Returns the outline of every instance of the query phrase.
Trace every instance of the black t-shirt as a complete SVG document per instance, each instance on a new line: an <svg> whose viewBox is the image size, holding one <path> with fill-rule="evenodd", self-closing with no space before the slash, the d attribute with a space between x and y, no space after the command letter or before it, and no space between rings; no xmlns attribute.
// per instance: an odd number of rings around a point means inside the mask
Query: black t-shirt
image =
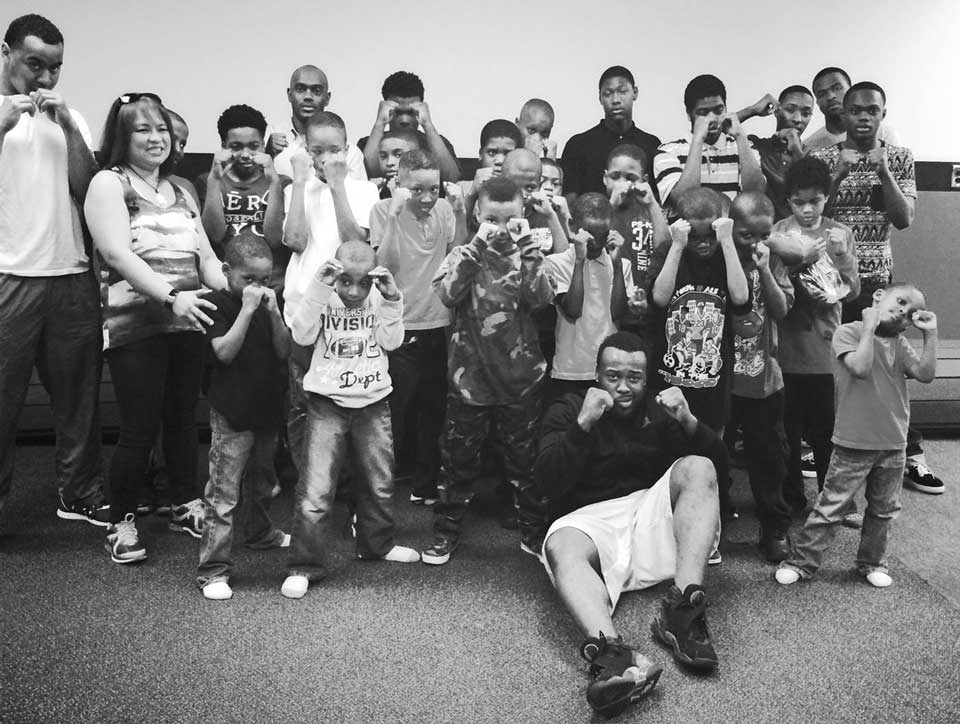
<svg viewBox="0 0 960 724"><path fill-rule="evenodd" d="M628 143L641 147L646 157L645 174L656 196L658 193L654 182L653 159L661 143L659 138L643 131L634 125L622 135L610 129L601 121L598 125L569 139L565 145L560 163L564 174L564 193L581 195L588 192L598 192L606 195L603 179L608 154L616 146L622 143Z"/></svg>
<svg viewBox="0 0 960 724"><path fill-rule="evenodd" d="M268 311L262 305L254 314L240 351L230 364L222 364L213 352L212 347L208 348L209 387L206 393L210 405L227 419L235 430L250 430L278 427L281 419L286 367L276 354L272 343L272 329ZM228 291L219 290L204 297L217 306L217 311L206 310L214 323L208 330L207 339L211 340L224 336L235 322L242 308L242 301Z"/></svg>
<svg viewBox="0 0 960 724"><path fill-rule="evenodd" d="M743 306L730 303L726 275L726 265L722 250L718 247L709 259L700 259L687 249L683 254L678 267L674 292L665 308L657 307L653 300L652 287L662 269L671 245L664 242L653 251L648 277L650 285L648 299L655 316L653 356L649 364L648 387L654 391L673 386L681 388L695 416L716 431L725 424L729 407L729 392L733 361L731 313L746 314L752 309L750 298Z"/></svg>
<svg viewBox="0 0 960 724"><path fill-rule="evenodd" d="M619 417L610 411L605 415L586 433L576 424L585 393L570 393L561 397L548 408L541 423L541 436L533 477L540 493L548 499L548 517L550 521L586 505L615 498L652 487L677 459L689 455L702 455L711 459L718 470L726 470L726 451L716 434L703 424L698 425L693 435L688 435L675 420L647 421L641 409L629 417Z"/></svg>

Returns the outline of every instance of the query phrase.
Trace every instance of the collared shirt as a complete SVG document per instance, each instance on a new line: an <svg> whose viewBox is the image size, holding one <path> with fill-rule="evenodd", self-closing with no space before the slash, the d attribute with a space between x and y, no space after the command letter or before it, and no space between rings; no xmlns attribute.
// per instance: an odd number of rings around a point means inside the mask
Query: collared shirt
<svg viewBox="0 0 960 724"><path fill-rule="evenodd" d="M660 139L632 125L625 133L619 134L612 130L601 120L595 127L571 137L565 144L560 162L564 176L564 193L581 195L588 192L598 192L606 195L603 179L608 154L616 146L623 143L630 143L640 147L646 156L645 174L649 178L653 179L653 159L660 144Z"/></svg>
<svg viewBox="0 0 960 724"><path fill-rule="evenodd" d="M714 145L704 145L701 161L701 186L714 189L732 199L739 194L741 181L739 154L736 141L733 137L721 133ZM661 152L654 159L654 178L662 200L666 201L683 171L689 154L691 140L688 138L662 144L659 148ZM751 143L751 149L759 165L761 158Z"/></svg>
<svg viewBox="0 0 960 724"><path fill-rule="evenodd" d="M792 154L788 152L787 143L775 134L767 138L762 138L752 135L748 137L759 155L761 168L766 180L766 194L774 205L776 221L791 217L791 212L786 197L784 181L786 167L794 160Z"/></svg>
<svg viewBox="0 0 960 724"><path fill-rule="evenodd" d="M286 176L292 179L293 175L291 160L292 155L299 150L305 148L305 138L292 127L287 131L288 145L274 160L274 167L280 175ZM348 168L348 175L357 180L366 181L368 177L365 168L363 154L361 150L355 146L348 143L346 149L346 161ZM268 138L270 130L268 128Z"/></svg>

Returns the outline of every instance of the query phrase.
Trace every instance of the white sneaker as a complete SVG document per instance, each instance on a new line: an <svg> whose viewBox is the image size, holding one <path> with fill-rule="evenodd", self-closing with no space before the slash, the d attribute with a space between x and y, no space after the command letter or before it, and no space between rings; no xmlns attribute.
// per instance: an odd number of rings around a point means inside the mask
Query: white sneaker
<svg viewBox="0 0 960 724"><path fill-rule="evenodd" d="M227 600L231 598L233 594L232 590L227 581L222 579L218 579L210 582L202 587L202 592L205 598L212 600Z"/></svg>
<svg viewBox="0 0 960 724"><path fill-rule="evenodd" d="M309 586L309 580L306 576L300 575L289 575L282 584L281 592L285 597L293 599L301 599L306 593Z"/></svg>
<svg viewBox="0 0 960 724"><path fill-rule="evenodd" d="M711 553L708 559L707 564L711 566L716 565L722 564L722 556L718 548L714 548Z"/></svg>
<svg viewBox="0 0 960 724"><path fill-rule="evenodd" d="M800 572L793 568L784 566L777 569L775 575L777 582L783 585L790 585L796 583L800 578Z"/></svg>
<svg viewBox="0 0 960 724"><path fill-rule="evenodd" d="M884 571L875 568L866 574L866 580L873 586L879 588L889 587L893 581L889 574Z"/></svg>
<svg viewBox="0 0 960 724"><path fill-rule="evenodd" d="M395 545L385 554L379 557L368 555L360 556L358 553L358 558L365 560L380 560L392 562L409 563L419 562L421 558L418 551L405 546Z"/></svg>

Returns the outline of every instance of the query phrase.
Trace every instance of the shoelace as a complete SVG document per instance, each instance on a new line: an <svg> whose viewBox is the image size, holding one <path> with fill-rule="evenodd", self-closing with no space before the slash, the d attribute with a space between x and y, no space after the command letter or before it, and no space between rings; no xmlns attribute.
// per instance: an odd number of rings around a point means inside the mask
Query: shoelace
<svg viewBox="0 0 960 724"><path fill-rule="evenodd" d="M185 504L187 510L187 514L201 522L203 521L205 514L203 502L199 499L195 499Z"/></svg>
<svg viewBox="0 0 960 724"><path fill-rule="evenodd" d="M131 546L138 544L138 534L135 523L131 521L122 521L116 524L116 545Z"/></svg>
<svg viewBox="0 0 960 724"><path fill-rule="evenodd" d="M922 478L929 476L933 477L932 471L928 468L926 464L922 462L918 462L912 467L914 467L918 475Z"/></svg>

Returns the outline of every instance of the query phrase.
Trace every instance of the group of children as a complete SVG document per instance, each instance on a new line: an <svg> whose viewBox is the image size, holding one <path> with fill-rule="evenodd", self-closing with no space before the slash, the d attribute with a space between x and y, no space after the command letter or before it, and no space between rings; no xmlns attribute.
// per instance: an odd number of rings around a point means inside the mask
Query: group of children
<svg viewBox="0 0 960 724"><path fill-rule="evenodd" d="M534 484L532 470L543 407L565 392L587 390L595 380L597 348L617 328L640 334L649 344L648 391L679 387L697 418L731 441L740 435L760 527L761 553L781 566L776 579L785 584L816 571L827 537L865 476L869 484L859 565L874 585L889 584L883 560L888 523L898 506L892 471L900 461L893 453L863 453L881 443L893 450L908 413L903 377L932 380L937 326L920 290L906 284L878 290L862 321L840 328L841 303L860 294L852 230L822 215L833 190L830 168L820 159L802 155L786 167L782 188L791 215L779 221L768 195L748 190L731 199L709 187L694 187L663 209L648 176L649 158L639 146L621 142L606 157L602 192L564 198L562 168L548 153L535 122L492 120L480 131L479 168L471 181L451 182L417 125L389 123L397 111L385 101L364 157L377 161L380 175L367 182L353 174L345 126L339 116L321 109L304 116L299 142L271 158L264 116L246 105L228 108L217 123L223 146L201 186L204 225L223 260L229 289L218 296L215 324L209 331L212 446L199 582L207 598L228 599L233 514L242 497L252 509L244 534L249 545L291 547L283 595L298 599L326 572L327 529L337 488L348 480L358 558L445 564L458 546L476 482L494 467L510 490L522 551L540 557L547 525L545 489ZM401 453L412 477L411 502L433 505L433 543L420 552L394 543L391 499ZM299 471L292 533L277 531L264 512L277 440L288 446ZM807 511L800 466L801 437L813 447L822 495L795 547L786 538L792 515ZM924 332L924 349L919 359L900 335L911 324ZM730 518L728 470L718 470L722 511ZM880 431L876 418L894 415L897 422ZM541 153L534 151L523 131L541 140ZM834 429L835 378L839 421Z"/></svg>

